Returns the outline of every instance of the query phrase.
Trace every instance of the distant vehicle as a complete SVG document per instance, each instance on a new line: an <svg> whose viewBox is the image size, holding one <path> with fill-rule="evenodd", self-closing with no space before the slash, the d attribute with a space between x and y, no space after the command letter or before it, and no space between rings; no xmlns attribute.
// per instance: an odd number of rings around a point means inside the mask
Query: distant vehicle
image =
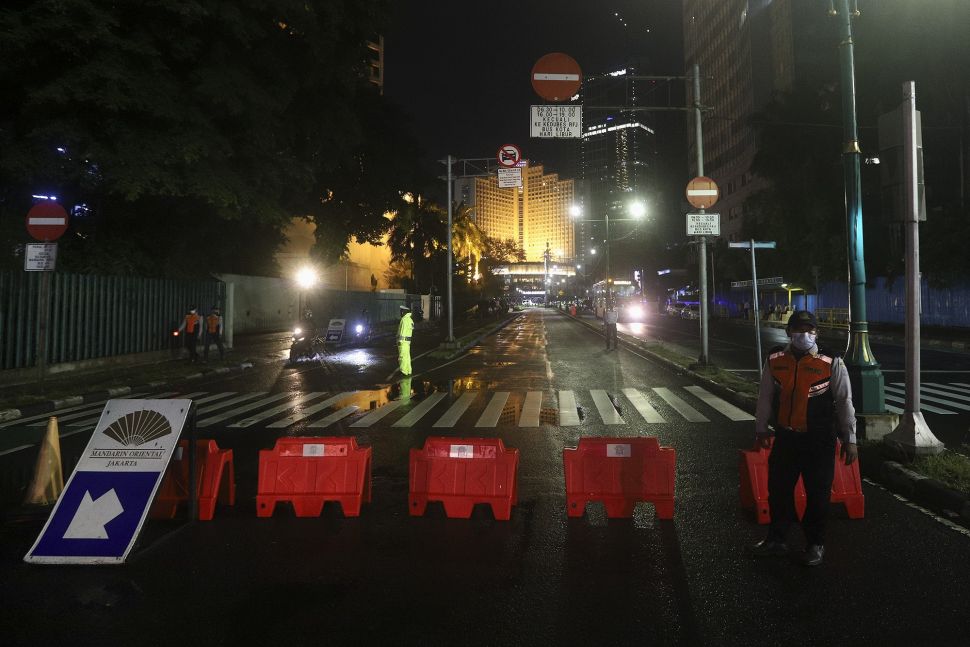
<svg viewBox="0 0 970 647"><path fill-rule="evenodd" d="M699 304L691 304L685 306L681 311L681 318L695 320L700 318L700 309Z"/></svg>
<svg viewBox="0 0 970 647"><path fill-rule="evenodd" d="M683 311L687 306L687 304L680 302L672 302L667 305L666 309L666 313L671 316L680 317Z"/></svg>

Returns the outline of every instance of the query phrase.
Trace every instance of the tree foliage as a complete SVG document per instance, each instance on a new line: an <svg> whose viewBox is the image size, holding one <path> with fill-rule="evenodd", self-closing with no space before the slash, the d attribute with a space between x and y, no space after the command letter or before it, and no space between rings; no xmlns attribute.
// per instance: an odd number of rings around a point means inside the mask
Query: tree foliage
<svg viewBox="0 0 970 647"><path fill-rule="evenodd" d="M171 2L84 0L12 1L0 11L0 180L0 216L4 225L23 218L33 193L56 194L64 204L88 207L62 257L68 266L157 274L265 267L280 226L295 214L327 220L323 203L352 166L359 191L351 200L361 217L326 222L330 230L367 237L377 235L381 225L375 215L387 201L387 169L375 145L379 138L408 150L394 124L401 123L365 81L366 40L381 32L386 0L176 0Z"/></svg>

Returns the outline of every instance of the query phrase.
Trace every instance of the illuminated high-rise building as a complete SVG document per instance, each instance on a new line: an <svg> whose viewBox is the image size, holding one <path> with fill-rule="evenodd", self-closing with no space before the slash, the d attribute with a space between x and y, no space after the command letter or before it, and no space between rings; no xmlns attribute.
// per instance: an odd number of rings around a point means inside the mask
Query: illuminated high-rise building
<svg viewBox="0 0 970 647"><path fill-rule="evenodd" d="M512 239L525 254L527 261L543 261L547 245L552 259L572 261L575 253L573 225L569 215L569 208L574 202L574 180L560 180L557 174L545 174L542 165L521 167L523 184L522 188L499 188L497 178L492 176L475 179L475 204L476 222L488 236L503 240Z"/></svg>

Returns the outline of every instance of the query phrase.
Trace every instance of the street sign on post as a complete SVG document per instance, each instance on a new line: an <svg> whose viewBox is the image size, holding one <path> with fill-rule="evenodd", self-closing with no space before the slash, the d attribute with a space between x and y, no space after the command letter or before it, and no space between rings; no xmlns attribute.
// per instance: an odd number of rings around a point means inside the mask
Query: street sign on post
<svg viewBox="0 0 970 647"><path fill-rule="evenodd" d="M701 176L693 178L687 185L686 192L686 197L689 203L694 207L700 209L706 209L712 207L717 201L719 197L719 189L716 183L711 178Z"/></svg>
<svg viewBox="0 0 970 647"><path fill-rule="evenodd" d="M501 146L497 153L497 160L499 165L503 167L510 168L516 167L522 158L522 154L521 150L518 146L511 144L506 144Z"/></svg>
<svg viewBox="0 0 970 647"><path fill-rule="evenodd" d="M57 243L36 243L36 244L26 244L25 264L24 271L39 271L50 272L55 270L57 251Z"/></svg>
<svg viewBox="0 0 970 647"><path fill-rule="evenodd" d="M580 138L582 134L582 107L577 105L563 106L553 106L531 105L530 138Z"/></svg>
<svg viewBox="0 0 970 647"><path fill-rule="evenodd" d="M540 97L549 101L558 102L567 100L577 93L581 86L582 80L582 73L579 65L573 58L563 53L550 53L540 58L535 64L532 70L531 79L533 88Z"/></svg>
<svg viewBox="0 0 970 647"><path fill-rule="evenodd" d="M720 224L719 213L687 213L687 236L703 236L707 235L712 236L720 236Z"/></svg>
<svg viewBox="0 0 970 647"><path fill-rule="evenodd" d="M123 563L134 544L193 407L193 400L137 400L115 399L107 402L94 432L39 537L23 560L33 563Z"/></svg>
<svg viewBox="0 0 970 647"><path fill-rule="evenodd" d="M521 168L497 168L498 188L519 188L523 187L522 180Z"/></svg>
<svg viewBox="0 0 970 647"><path fill-rule="evenodd" d="M68 214L62 206L53 200L47 200L36 204L28 211L26 219L26 227L29 234L38 241L47 242L56 240L66 232L69 222Z"/></svg>

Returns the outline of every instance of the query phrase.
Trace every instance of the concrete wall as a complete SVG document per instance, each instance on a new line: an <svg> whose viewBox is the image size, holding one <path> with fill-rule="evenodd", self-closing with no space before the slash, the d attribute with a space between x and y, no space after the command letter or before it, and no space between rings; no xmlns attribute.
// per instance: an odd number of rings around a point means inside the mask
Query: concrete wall
<svg viewBox="0 0 970 647"><path fill-rule="evenodd" d="M298 318L298 293L293 281L279 278L246 276L231 274L221 274L216 277L225 282L232 291L232 303L227 305L226 319L227 337L230 329L233 334L282 330L290 328Z"/></svg>

